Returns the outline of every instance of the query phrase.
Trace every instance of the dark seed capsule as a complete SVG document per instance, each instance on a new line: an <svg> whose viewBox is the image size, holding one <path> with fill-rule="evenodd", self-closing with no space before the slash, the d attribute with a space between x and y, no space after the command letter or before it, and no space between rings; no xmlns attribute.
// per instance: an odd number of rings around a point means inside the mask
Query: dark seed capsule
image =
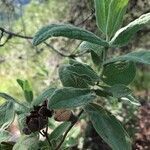
<svg viewBox="0 0 150 150"><path fill-rule="evenodd" d="M39 130L43 129L47 124L48 122L48 118L46 117L40 117L38 118L39 124Z"/></svg>
<svg viewBox="0 0 150 150"><path fill-rule="evenodd" d="M37 111L42 107L40 106L33 106L34 110Z"/></svg>
<svg viewBox="0 0 150 150"><path fill-rule="evenodd" d="M29 120L30 122L31 117L32 116L26 116L26 124L28 124Z"/></svg>
<svg viewBox="0 0 150 150"><path fill-rule="evenodd" d="M53 111L48 109L47 108L46 106L42 106L38 112L41 116L52 117L53 113Z"/></svg>
<svg viewBox="0 0 150 150"><path fill-rule="evenodd" d="M31 118L27 125L28 125L28 128L33 132L35 132L39 130L39 125L38 118Z"/></svg>

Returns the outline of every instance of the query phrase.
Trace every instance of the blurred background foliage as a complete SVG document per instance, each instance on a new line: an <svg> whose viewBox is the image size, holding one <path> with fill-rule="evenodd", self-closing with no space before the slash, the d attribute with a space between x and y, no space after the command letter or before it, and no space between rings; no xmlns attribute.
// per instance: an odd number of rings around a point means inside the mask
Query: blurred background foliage
<svg viewBox="0 0 150 150"><path fill-rule="evenodd" d="M35 96L40 94L42 90L50 86L54 87L57 86L61 86L58 78L57 69L60 64L64 62L67 62L67 58L61 56L51 49L43 45L37 47L33 47L31 40L16 38L12 38L5 45L0 47L0 91L7 93L19 99L23 99L22 89L17 85L16 79L27 79L31 83ZM0 0L0 26L12 32L27 36L34 36L35 32L41 27L47 24L61 22L66 23L70 23L87 29L98 34L100 34L97 30L95 22L95 17L92 13L94 8L93 7L93 1L89 0L21 0ZM130 131L130 135L134 135L136 128L131 127L135 123L137 112L137 108L133 106L119 103L115 100L111 100L106 102L104 101L103 105L106 105L108 109L118 116L118 117ZM132 88L140 101L144 103L149 100L150 95L149 91L150 87L150 68L139 65L139 68L135 80L132 84ZM138 32L134 39L125 47L121 49L117 49L110 51L110 57L127 52L138 49L150 49L150 27L148 26L142 30ZM145 13L150 11L150 0L131 0L128 9L127 13L124 20L124 25L135 19L141 15ZM70 54L72 51L76 50L76 48L80 42L63 38L55 39L55 38L49 41L55 48L60 50L64 53ZM87 55L81 59L92 65L92 62L87 59L91 56ZM82 21L86 19L86 21ZM3 38L1 42L4 40Z"/></svg>

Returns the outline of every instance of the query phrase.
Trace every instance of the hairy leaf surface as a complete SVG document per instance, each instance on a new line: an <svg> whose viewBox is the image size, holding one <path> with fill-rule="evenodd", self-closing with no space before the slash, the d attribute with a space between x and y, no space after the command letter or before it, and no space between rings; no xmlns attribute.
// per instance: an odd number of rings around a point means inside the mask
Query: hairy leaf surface
<svg viewBox="0 0 150 150"><path fill-rule="evenodd" d="M86 112L87 112L94 127L97 132L110 147L114 150L131 150L131 142L129 137L127 133L123 128L120 122L109 112L103 109L100 105L94 104L88 104L85 108Z"/></svg>
<svg viewBox="0 0 150 150"><path fill-rule="evenodd" d="M139 63L147 64L150 65L150 51L149 50L145 50L143 51L134 51L129 53L125 55L120 56L110 59L105 62L104 61L104 65L114 62L121 61L133 61Z"/></svg>
<svg viewBox="0 0 150 150"><path fill-rule="evenodd" d="M54 93L49 99L48 107L51 109L72 108L73 108L85 105L90 102L91 102L95 99L96 95L94 92L89 89L85 89L71 88L66 88L68 87L60 89L59 89L54 92Z"/></svg>
<svg viewBox="0 0 150 150"><path fill-rule="evenodd" d="M126 45L137 32L138 31L147 24L149 24L150 22L150 13L149 13L142 15L142 16L130 23L126 26L117 31L116 33L110 42L110 45L114 47L115 46L121 47L122 46Z"/></svg>
<svg viewBox="0 0 150 150"><path fill-rule="evenodd" d="M134 63L132 62L115 62L117 63L112 63L105 65L104 64L104 68L102 74L102 79L105 83L109 85L122 84L126 85L130 84L133 80L136 74L136 68Z"/></svg>
<svg viewBox="0 0 150 150"><path fill-rule="evenodd" d="M63 86L68 87L83 88L87 88L88 86L88 85L85 80L81 77L75 74L74 72L70 71L68 67L70 67L70 65L62 65L64 66L60 66L59 69L59 77L63 85Z"/></svg>
<svg viewBox="0 0 150 150"><path fill-rule="evenodd" d="M43 42L49 38L54 37L60 37L58 36L66 37L72 39L74 39L86 41L100 45L105 46L109 45L108 44L108 43L97 36L91 32L78 27L72 26L74 25L62 24L51 24L53 25L49 25L44 27L38 31L34 37L33 41L33 45L35 45L35 46Z"/></svg>

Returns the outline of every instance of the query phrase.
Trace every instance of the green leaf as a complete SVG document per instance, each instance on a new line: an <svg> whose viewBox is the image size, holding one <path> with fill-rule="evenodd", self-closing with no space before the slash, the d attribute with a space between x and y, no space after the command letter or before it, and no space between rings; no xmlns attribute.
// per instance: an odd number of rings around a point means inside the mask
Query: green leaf
<svg viewBox="0 0 150 150"><path fill-rule="evenodd" d="M120 98L120 100L129 102L134 105L139 106L141 106L140 102L135 99L132 95L127 95L127 96Z"/></svg>
<svg viewBox="0 0 150 150"><path fill-rule="evenodd" d="M24 93L24 96L27 102L31 103L33 99L33 94L32 89L28 81L27 80L23 80L17 79L18 84L19 84L22 89Z"/></svg>
<svg viewBox="0 0 150 150"><path fill-rule="evenodd" d="M19 103L20 102L11 96L5 93L1 93L0 91L0 97L4 98L5 100L10 101L16 104L17 104L15 108L17 107L17 106L23 110L26 109L27 109L29 108L24 105L25 104ZM16 111L18 111L17 109Z"/></svg>
<svg viewBox="0 0 150 150"><path fill-rule="evenodd" d="M109 8L110 0L95 0L95 5L96 15L96 19L97 25L102 32L105 33L106 33L106 29L108 16L108 12Z"/></svg>
<svg viewBox="0 0 150 150"><path fill-rule="evenodd" d="M47 98L51 97L51 96L54 92L56 89L57 88L53 88L49 87L49 88L43 91L41 95L39 95L36 99L32 101L32 105L35 106L39 105L40 104L46 100Z"/></svg>
<svg viewBox="0 0 150 150"><path fill-rule="evenodd" d="M71 65L62 65L64 66L60 66L59 69L59 77L63 85L63 86L68 87L83 88L87 88L88 86L88 85L85 80L78 76L73 72L68 69L68 67Z"/></svg>
<svg viewBox="0 0 150 150"><path fill-rule="evenodd" d="M38 31L34 37L33 41L33 45L35 45L35 46L43 42L49 38L54 37L60 37L58 36L66 37L72 39L82 40L85 41L89 41L89 42L104 46L107 46L108 44L107 42L101 39L97 36L91 32L78 27L72 26L74 25L62 24L51 24L53 25L49 25L44 27Z"/></svg>
<svg viewBox="0 0 150 150"><path fill-rule="evenodd" d="M110 147L114 150L131 150L131 142L129 137L125 130L123 128L120 122L109 112L105 110L100 106L96 104L90 104L86 106L85 109L89 116L95 129L97 132Z"/></svg>
<svg viewBox="0 0 150 150"><path fill-rule="evenodd" d="M120 27L122 25L123 19L124 14L125 14L128 3L129 0L111 0L111 3L109 0L110 5L109 6L108 18L107 25L107 36L110 38Z"/></svg>
<svg viewBox="0 0 150 150"><path fill-rule="evenodd" d="M78 76L86 81L88 84L92 85L96 84L94 83L100 81L100 78L97 74L90 66L86 64L80 63L76 61L75 63L74 61L74 64L67 67L69 71L70 71L76 75L77 76Z"/></svg>
<svg viewBox="0 0 150 150"><path fill-rule="evenodd" d="M136 51L129 53L125 55L119 56L115 58L110 59L105 62L104 61L104 65L114 62L121 61L133 61L138 63L149 64L150 64L150 51L148 50L144 50L146 51Z"/></svg>
<svg viewBox="0 0 150 150"><path fill-rule="evenodd" d="M7 131L5 130L1 130L0 128L0 143L5 141L5 142L9 140L11 138L11 134Z"/></svg>
<svg viewBox="0 0 150 150"><path fill-rule="evenodd" d="M48 107L51 109L59 109L64 108L62 109L69 108L73 108L78 107L84 105L85 105L90 102L94 100L92 99L95 99L96 95L95 94L92 90L88 89L84 89L70 88L61 88L63 89L59 89L55 91L53 95L49 98Z"/></svg>
<svg viewBox="0 0 150 150"><path fill-rule="evenodd" d="M49 140L51 141L52 140L56 140L63 135L63 133L67 130L71 123L72 122L65 122L61 124L55 129L53 131L49 136Z"/></svg>
<svg viewBox="0 0 150 150"><path fill-rule="evenodd" d="M14 102L10 101L6 101L5 103L0 106L0 118L1 116L0 123L0 127L3 129L5 129L13 122L15 114L14 106Z"/></svg>
<svg viewBox="0 0 150 150"><path fill-rule="evenodd" d="M9 95L5 93L0 92L0 97L1 97L8 101L12 101L12 102L16 103L16 99Z"/></svg>
<svg viewBox="0 0 150 150"><path fill-rule="evenodd" d="M147 24L149 24L150 22L150 13L149 13L142 15L142 16L130 23L126 26L117 31L116 33L110 42L110 45L113 46L118 46L118 47L126 45L131 39L136 32L138 31Z"/></svg>
<svg viewBox="0 0 150 150"><path fill-rule="evenodd" d="M105 83L109 85L122 84L126 85L130 84L133 80L136 74L136 68L134 63L132 62L115 62L117 63L112 63L105 65L104 66L102 74L102 79Z"/></svg>
<svg viewBox="0 0 150 150"><path fill-rule="evenodd" d="M39 140L37 136L33 135L29 135L29 136L24 135L22 136L21 136L15 145L14 144L13 150L39 150Z"/></svg>
<svg viewBox="0 0 150 150"><path fill-rule="evenodd" d="M93 63L97 66L100 66L102 64L103 60L103 55L104 47L100 46L99 45L84 41L84 42L81 43L79 47L79 50L83 51L84 50L85 51L86 50L91 52L91 55Z"/></svg>
<svg viewBox="0 0 150 150"><path fill-rule="evenodd" d="M108 88L108 90L107 91L113 94L112 95L112 96L118 98L124 97L132 93L132 91L127 87L124 85L118 84L116 85L111 86L113 87Z"/></svg>

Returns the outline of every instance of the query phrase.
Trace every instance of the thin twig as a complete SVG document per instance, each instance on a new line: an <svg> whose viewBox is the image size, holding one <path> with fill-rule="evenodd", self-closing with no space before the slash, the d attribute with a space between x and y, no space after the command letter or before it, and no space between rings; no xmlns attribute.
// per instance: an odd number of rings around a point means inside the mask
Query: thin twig
<svg viewBox="0 0 150 150"><path fill-rule="evenodd" d="M52 147L52 145L49 139L47 131L45 131L43 130L44 137L45 137L48 142L50 147Z"/></svg>
<svg viewBox="0 0 150 150"><path fill-rule="evenodd" d="M7 30L1 27L0 28L1 32L3 32L12 36L25 39L32 39L34 38L30 36L26 36L15 33Z"/></svg>
<svg viewBox="0 0 150 150"><path fill-rule="evenodd" d="M47 122L46 128L45 132L43 129L41 133L41 131L38 132L44 137L45 137L49 144L49 145L51 149L52 145L49 139L48 134L48 124ZM48 122L48 117L47 120Z"/></svg>
<svg viewBox="0 0 150 150"><path fill-rule="evenodd" d="M85 54L88 53L88 50L86 50L80 53L69 54L65 54L60 51L56 49L52 46L49 44L45 42L44 43L45 45L50 48L61 56L63 57L67 57L71 58L80 57Z"/></svg>
<svg viewBox="0 0 150 150"><path fill-rule="evenodd" d="M95 11L93 9L91 13L91 14L84 19L84 20L77 24L75 25L78 26L79 26L83 24L90 18L94 15Z"/></svg>
<svg viewBox="0 0 150 150"><path fill-rule="evenodd" d="M71 123L70 127L68 128L63 137L61 141L55 149L55 150L59 150L60 149L62 145L65 140L65 139L67 136L69 132L72 128L77 122L79 118L83 112L85 110L81 110L77 117L78 119Z"/></svg>

